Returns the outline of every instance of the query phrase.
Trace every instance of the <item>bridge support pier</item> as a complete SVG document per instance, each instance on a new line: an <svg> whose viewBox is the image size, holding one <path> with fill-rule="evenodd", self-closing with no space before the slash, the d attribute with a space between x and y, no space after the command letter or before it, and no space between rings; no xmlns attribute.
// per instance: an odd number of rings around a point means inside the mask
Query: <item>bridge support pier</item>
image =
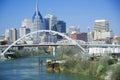
<svg viewBox="0 0 120 80"><path fill-rule="evenodd" d="M56 46L53 46L53 56L56 57Z"/></svg>
<svg viewBox="0 0 120 80"><path fill-rule="evenodd" d="M24 47L23 46L19 46L18 49L19 50L23 50Z"/></svg>

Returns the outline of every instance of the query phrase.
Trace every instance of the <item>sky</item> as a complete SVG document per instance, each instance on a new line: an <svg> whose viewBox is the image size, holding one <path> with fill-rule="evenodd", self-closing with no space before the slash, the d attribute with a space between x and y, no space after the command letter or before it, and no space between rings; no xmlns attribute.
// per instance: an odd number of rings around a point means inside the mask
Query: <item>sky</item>
<svg viewBox="0 0 120 80"><path fill-rule="evenodd" d="M67 27L72 26L80 27L80 32L86 32L88 31L88 27L90 27L90 30L93 31L94 27L94 22L95 20L99 20L104 19L109 21L110 29L111 30L114 32L115 36L120 36L120 0L38 0L39 10L41 14L43 17L48 14L52 14L56 16L58 20L62 20L66 22ZM22 21L26 18L32 20L33 15L35 11L36 5L36 0L0 0L0 26L1 32L0 30L0 35L4 34L6 29L15 28L19 29L21 26Z"/></svg>

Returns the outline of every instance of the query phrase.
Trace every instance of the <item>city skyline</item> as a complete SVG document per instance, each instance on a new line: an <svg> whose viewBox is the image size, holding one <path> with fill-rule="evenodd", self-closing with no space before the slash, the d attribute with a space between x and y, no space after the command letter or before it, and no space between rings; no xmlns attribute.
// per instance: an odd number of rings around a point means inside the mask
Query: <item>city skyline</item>
<svg viewBox="0 0 120 80"><path fill-rule="evenodd" d="M110 25L110 30L114 30L112 31L116 34L114 35L120 36L120 31L119 33L120 27L120 22L119 24L120 18L119 3L120 5L119 0L93 0L92 2L89 0L73 0L67 1L69 0L64 1L64 0L55 1L55 0L50 2L46 0L42 1L43 0L38 0L39 4L39 10L42 16L45 17L45 15L49 14L49 13L54 15L60 20L62 20L66 22L67 26L75 26L80 27L81 32L87 32L88 25L92 31L94 26L94 21L98 19L105 19L109 21ZM25 18L33 20L32 19L32 17L35 11L36 5L36 0L11 0L13 1L7 0L1 0L0 3L0 26L2 30L0 33L0 34L4 34L5 30L11 28L17 28L17 29L21 27L21 24L22 22Z"/></svg>

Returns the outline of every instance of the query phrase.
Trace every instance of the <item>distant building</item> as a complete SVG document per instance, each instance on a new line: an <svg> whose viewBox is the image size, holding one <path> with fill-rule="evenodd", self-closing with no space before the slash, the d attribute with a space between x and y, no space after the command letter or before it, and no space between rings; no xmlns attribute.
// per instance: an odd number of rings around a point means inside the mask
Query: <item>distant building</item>
<svg viewBox="0 0 120 80"><path fill-rule="evenodd" d="M38 9L38 2L36 5L36 10L33 16L33 20L32 18L33 24L33 31L42 30L44 29L44 21L42 16L39 10Z"/></svg>
<svg viewBox="0 0 120 80"><path fill-rule="evenodd" d="M94 31L91 31L90 27L88 27L87 40L88 43L93 41L94 39Z"/></svg>
<svg viewBox="0 0 120 80"><path fill-rule="evenodd" d="M66 31L69 36L70 36L70 34L74 31L78 33L80 33L80 28L79 27L71 26L67 28L67 31Z"/></svg>
<svg viewBox="0 0 120 80"><path fill-rule="evenodd" d="M94 38L94 33L95 32L91 31L89 32L88 33L88 41L87 39L88 42L92 42Z"/></svg>
<svg viewBox="0 0 120 80"><path fill-rule="evenodd" d="M38 2L36 5L36 10L33 16L32 22L33 20L33 24L32 33L33 31L44 30L45 29L44 22L44 21L41 14L40 13L38 9ZM40 35L41 37L42 33L37 33L33 35L33 42L35 43L39 43Z"/></svg>
<svg viewBox="0 0 120 80"><path fill-rule="evenodd" d="M63 21L57 21L55 25L53 26L52 30L62 33L66 33L66 23ZM62 36L58 35L57 34L57 39L62 39Z"/></svg>
<svg viewBox="0 0 120 80"><path fill-rule="evenodd" d="M87 42L87 33L78 33L74 31L72 32L70 37L75 40L82 40L86 42Z"/></svg>
<svg viewBox="0 0 120 80"><path fill-rule="evenodd" d="M46 30L52 30L53 27L57 21L57 17L51 14L47 14L45 17L45 22Z"/></svg>
<svg viewBox="0 0 120 80"><path fill-rule="evenodd" d="M9 29L6 29L5 34L5 40L7 40L8 42L9 38Z"/></svg>
<svg viewBox="0 0 120 80"><path fill-rule="evenodd" d="M24 19L22 22L22 24L19 31L19 37L21 37L31 32L32 30L33 25L31 21L27 19Z"/></svg>
<svg viewBox="0 0 120 80"><path fill-rule="evenodd" d="M120 46L120 36L117 36L112 39L112 44L116 44L114 45L119 44Z"/></svg>
<svg viewBox="0 0 120 80"><path fill-rule="evenodd" d="M6 30L5 37L6 41L7 39L9 43L12 43L17 40L17 32L16 28L13 28Z"/></svg>
<svg viewBox="0 0 120 80"><path fill-rule="evenodd" d="M25 26L23 27L21 27L20 30L20 37L21 37L31 32L30 28L26 28Z"/></svg>
<svg viewBox="0 0 120 80"><path fill-rule="evenodd" d="M77 40L78 39L77 36L77 32L75 31L73 31L70 36L72 39Z"/></svg>
<svg viewBox="0 0 120 80"><path fill-rule="evenodd" d="M30 31L32 31L33 25L32 21L28 19L24 19L22 22L22 23L21 27L25 27L30 29Z"/></svg>
<svg viewBox="0 0 120 80"><path fill-rule="evenodd" d="M61 33L66 33L66 23L63 21L57 21L55 25L53 26L52 30L57 31Z"/></svg>
<svg viewBox="0 0 120 80"><path fill-rule="evenodd" d="M25 19L22 21L22 25L20 26L26 26L26 28L30 28L31 32L32 30L33 24L31 20L27 19Z"/></svg>
<svg viewBox="0 0 120 80"><path fill-rule="evenodd" d="M105 32L109 31L109 22L106 20L95 20L94 25L94 31Z"/></svg>
<svg viewBox="0 0 120 80"><path fill-rule="evenodd" d="M113 36L113 32L94 32L94 40L99 40L108 38L112 38Z"/></svg>
<svg viewBox="0 0 120 80"><path fill-rule="evenodd" d="M45 42L50 43L56 43L57 41L57 36L55 35L45 35L41 36L41 43L45 43L43 42L47 43Z"/></svg>
<svg viewBox="0 0 120 80"><path fill-rule="evenodd" d="M106 41L108 44L110 41L110 39L112 39L114 35L112 31L109 30L109 22L106 20L95 20L94 25L94 40L97 41Z"/></svg>
<svg viewBox="0 0 120 80"><path fill-rule="evenodd" d="M83 32L84 33L80 33L77 35L78 39L78 40L82 40L86 42L87 42L87 33Z"/></svg>

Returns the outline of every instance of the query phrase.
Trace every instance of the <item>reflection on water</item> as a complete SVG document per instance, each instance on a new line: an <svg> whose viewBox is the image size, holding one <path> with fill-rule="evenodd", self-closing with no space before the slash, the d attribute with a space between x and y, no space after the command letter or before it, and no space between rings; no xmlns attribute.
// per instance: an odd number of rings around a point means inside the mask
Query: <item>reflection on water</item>
<svg viewBox="0 0 120 80"><path fill-rule="evenodd" d="M54 57L49 57L43 56L45 57L33 57L18 59L12 60L1 62L0 63L0 80L89 80L91 78L82 77L84 76L80 77L76 77L67 73L47 73L46 70L46 64L45 62L47 58L52 58ZM39 62L42 58L43 62L42 66L41 67ZM93 79L93 78L90 80L92 80L96 80L97 79Z"/></svg>

